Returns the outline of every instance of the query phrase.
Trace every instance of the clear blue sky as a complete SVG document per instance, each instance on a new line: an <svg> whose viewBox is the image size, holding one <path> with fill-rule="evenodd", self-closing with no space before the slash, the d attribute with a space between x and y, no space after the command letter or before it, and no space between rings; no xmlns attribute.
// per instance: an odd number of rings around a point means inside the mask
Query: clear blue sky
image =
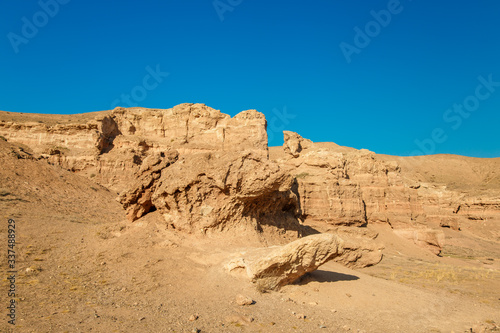
<svg viewBox="0 0 500 333"><path fill-rule="evenodd" d="M0 18L0 110L19 112L54 113L79 113L110 109L113 105L167 108L184 102L203 103L233 116L242 110L255 109L264 113L269 121L270 145L282 145L282 129L294 131L314 141L326 141L387 154L448 153L482 157L500 157L500 2L495 0L471 1L392 0L356 1L314 0L309 1L217 0L154 0L132 1L58 0L35 1L4 0Z"/></svg>

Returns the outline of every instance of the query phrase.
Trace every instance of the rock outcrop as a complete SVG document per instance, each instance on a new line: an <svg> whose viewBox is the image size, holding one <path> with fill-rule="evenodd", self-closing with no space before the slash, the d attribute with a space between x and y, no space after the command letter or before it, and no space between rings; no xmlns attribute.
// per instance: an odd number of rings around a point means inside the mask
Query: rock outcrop
<svg viewBox="0 0 500 333"><path fill-rule="evenodd" d="M264 115L254 110L244 111L233 117L202 104L186 104L178 105L170 109L122 108L118 107L113 110L87 114L85 118L73 117L63 124L55 120L48 121L44 118L38 122L0 121L0 135L11 141L24 144L32 148L35 154L42 156L50 163L81 174L117 192L121 192L128 189L130 180L134 178L141 166L143 160L152 154L159 153L175 148L181 155L200 152L221 151L227 152L242 151L250 151L257 155L264 157L268 156L266 120ZM72 123L73 118L80 123Z"/></svg>
<svg viewBox="0 0 500 333"><path fill-rule="evenodd" d="M176 151L172 151L168 154L151 156L145 159L138 175L138 180L131 188L120 195L119 200L129 212L131 222L145 214L153 207L161 213L169 225L176 229L191 232L206 232L214 230L222 230L232 227L249 228L259 231L271 226L295 233L295 237L302 231L298 220L299 210L297 196L292 192L293 177L284 171L276 164L252 152L234 153L217 152L189 154L178 158Z"/></svg>
<svg viewBox="0 0 500 333"><path fill-rule="evenodd" d="M126 210L129 221L134 221L151 211L158 210L165 218L167 225L179 230L204 233L232 228L249 229L262 233L267 230L275 230L286 239L296 239L303 231L298 218L300 209L297 197L292 188L295 179L277 164L268 160L266 121L264 115L254 110L244 111L232 117L202 104L181 104L170 109L120 108L88 115L84 118L74 116L80 123L73 123L71 116L61 123L42 116L40 122L30 122L18 123L11 121L0 122L0 134L8 140L16 141L31 146L34 152L51 163L88 177L94 181L118 193L118 200Z"/></svg>
<svg viewBox="0 0 500 333"><path fill-rule="evenodd" d="M232 117L202 104L182 104L169 109L124 108L79 115L37 115L0 112L0 138L31 147L30 158L38 158L86 177L118 194L118 199L126 210L129 220L133 221L154 210L159 210L170 227L191 232L206 232L240 227L259 231L276 230L291 238L320 231L331 231L340 226L355 228L377 223L387 223L402 237L437 254L445 244L443 228L459 231L465 228L483 238L499 241L500 234L487 226L500 222L500 190L489 191L490 184L500 184L500 177L493 170L498 170L499 159L486 160L416 157L408 158L379 155L364 149L358 150L329 143L314 143L293 132L284 131L284 144L277 157L269 158L265 116L254 110L244 111ZM469 170L458 183L446 170L460 173L465 169ZM475 183L467 188L468 179L476 177ZM476 228L481 223L485 228Z"/></svg>
<svg viewBox="0 0 500 333"><path fill-rule="evenodd" d="M319 230L327 230L332 226L360 226L378 222L390 224L394 230L398 230L397 234L438 255L445 243L444 234L440 227L448 227L456 230L460 230L460 225L468 220L499 219L500 208L497 199L473 196L466 192L453 190L442 184L420 182L402 172L398 161L389 157L384 157L363 149L359 150L342 147L332 144L313 143L292 132L284 132L283 158L278 158L277 162L292 173L297 178L297 190L302 214L301 218L305 223Z"/></svg>
<svg viewBox="0 0 500 333"><path fill-rule="evenodd" d="M174 163L178 158L178 154L176 150L172 150L165 153L155 153L146 157L136 175L137 181L127 190L121 193L118 200L127 211L127 216L130 221L134 221L151 211L154 206L152 198L158 184L158 180L161 176L162 170Z"/></svg>
<svg viewBox="0 0 500 333"><path fill-rule="evenodd" d="M336 260L349 267L366 267L377 263L382 259L381 247L377 245L368 246L357 237L349 237L345 241L346 233L343 238L331 233L323 233L305 237L282 246L254 250L230 261L224 266L229 273L244 269L244 274L261 290L276 290L295 281L306 273L314 271L320 266L331 260Z"/></svg>

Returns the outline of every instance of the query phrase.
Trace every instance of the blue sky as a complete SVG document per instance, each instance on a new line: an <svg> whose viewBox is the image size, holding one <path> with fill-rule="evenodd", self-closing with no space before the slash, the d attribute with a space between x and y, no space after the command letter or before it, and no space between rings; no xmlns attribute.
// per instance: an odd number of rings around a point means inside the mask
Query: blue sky
<svg viewBox="0 0 500 333"><path fill-rule="evenodd" d="M500 2L492 0L469 2L417 0L353 1L316 0L306 1L220 0L133 1L55 0L30 1L4 0L0 23L0 110L19 112L54 113L79 113L111 109L114 105L168 108L184 102L203 103L233 116L242 110L257 109L267 116L270 145L282 145L282 130L295 131L314 141L330 141L343 145L396 155L447 153L481 157L500 157Z"/></svg>

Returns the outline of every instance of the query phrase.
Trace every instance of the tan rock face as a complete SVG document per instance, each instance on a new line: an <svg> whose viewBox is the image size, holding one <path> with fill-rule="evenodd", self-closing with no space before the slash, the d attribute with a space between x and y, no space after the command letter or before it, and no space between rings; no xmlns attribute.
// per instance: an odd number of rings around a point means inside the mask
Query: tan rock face
<svg viewBox="0 0 500 333"><path fill-rule="evenodd" d="M332 231L344 240L343 248L344 250L341 254L334 259L334 261L342 264L345 266L353 268L361 268L374 265L380 262L382 258L382 250L384 249L384 245L377 241L378 233L363 228L339 227Z"/></svg>
<svg viewBox="0 0 500 333"><path fill-rule="evenodd" d="M191 232L206 232L236 227L260 231L268 226L273 226L295 233L295 238L302 230L297 218L299 212L297 196L291 191L293 178L276 164L252 152L236 153L224 153L220 152L191 154L177 158L177 153L172 151L168 154L151 156L145 159L138 175L138 181L128 190L121 194L119 200L129 212L129 219L133 221L145 214L153 207L162 213L169 225L176 229Z"/></svg>
<svg viewBox="0 0 500 333"><path fill-rule="evenodd" d="M445 226L459 231L461 222L466 219L471 220L495 219L500 220L498 199L479 197L471 197L467 193L450 190L444 185L420 182L405 177L397 161L391 161L366 150L358 150L341 147L333 144L317 144L305 139L292 132L284 132L284 158L276 161L297 178L297 192L299 197L303 222L320 230L328 230L328 225L360 226L368 223L379 222L389 223L395 230L400 230L399 235L439 255L445 242L443 233L437 229Z"/></svg>
<svg viewBox="0 0 500 333"><path fill-rule="evenodd" d="M83 120L74 115L74 119L83 123L71 123L71 120L63 123L24 122L20 123L9 121L0 122L0 134L9 140L27 145L33 149L35 153L41 155L51 163L91 178L102 185L118 192L128 189L130 180L134 178L144 159L155 153L176 149L182 155L197 152L222 151L232 152L237 151L249 151L266 158L268 154L267 142L266 121L264 115L254 110L244 111L232 118L228 115L202 104L180 104L170 109L122 108L96 113L93 118L91 113Z"/></svg>
<svg viewBox="0 0 500 333"><path fill-rule="evenodd" d="M178 153L174 149L165 153L156 153L148 156L143 162L135 176L137 179L130 189L121 193L117 199L127 211L127 216L130 221L134 221L146 214L152 209L153 205L152 196L157 186L157 181L161 176L162 170L174 163L178 158Z"/></svg>
<svg viewBox="0 0 500 333"><path fill-rule="evenodd" d="M285 131L283 132L284 136L284 149L286 153L292 155L293 157L297 157L299 156L302 149L310 147L312 143L311 141L303 138L301 136L294 132L289 131Z"/></svg>

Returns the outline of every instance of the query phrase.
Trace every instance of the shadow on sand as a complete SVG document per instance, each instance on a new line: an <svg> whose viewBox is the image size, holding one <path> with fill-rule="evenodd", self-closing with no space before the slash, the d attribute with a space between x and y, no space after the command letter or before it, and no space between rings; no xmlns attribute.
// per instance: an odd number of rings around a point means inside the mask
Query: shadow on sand
<svg viewBox="0 0 500 333"><path fill-rule="evenodd" d="M305 285L311 282L321 282L319 283L327 282L348 281L352 281L357 280L360 278L354 275L353 275L334 272L322 270L318 270L308 273L307 273L296 281L293 283L300 285Z"/></svg>

